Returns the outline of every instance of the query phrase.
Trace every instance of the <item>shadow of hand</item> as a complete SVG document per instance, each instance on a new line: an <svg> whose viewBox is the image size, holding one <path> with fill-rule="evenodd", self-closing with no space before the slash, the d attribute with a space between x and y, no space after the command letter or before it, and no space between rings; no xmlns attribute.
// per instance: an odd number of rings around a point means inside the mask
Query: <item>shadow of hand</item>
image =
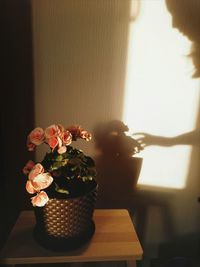
<svg viewBox="0 0 200 267"><path fill-rule="evenodd" d="M147 146L155 145L162 146L170 146L174 145L174 139L170 137L168 137L158 136L142 132L139 132L137 133L132 134L132 135L140 144L143 148Z"/></svg>
<svg viewBox="0 0 200 267"><path fill-rule="evenodd" d="M142 132L133 133L132 135L140 144L144 149L147 146L155 145L160 146L168 146L166 147L177 145L200 145L200 130L198 129L195 130L190 132L187 132L177 136L171 137L158 136Z"/></svg>

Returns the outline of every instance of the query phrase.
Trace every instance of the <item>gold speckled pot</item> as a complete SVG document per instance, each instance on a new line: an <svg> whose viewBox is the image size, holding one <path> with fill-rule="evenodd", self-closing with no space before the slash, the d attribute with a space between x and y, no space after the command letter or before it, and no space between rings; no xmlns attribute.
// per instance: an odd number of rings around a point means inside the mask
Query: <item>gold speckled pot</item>
<svg viewBox="0 0 200 267"><path fill-rule="evenodd" d="M96 187L88 193L82 196L75 198L62 199L58 199L54 198L49 200L45 206L41 208L34 208L36 219L36 239L41 243L45 245L43 241L47 244L52 241L54 245L58 242L69 244L68 243L69 240L71 245L74 240L82 239L86 239L85 233L89 233L92 234L90 228L93 227L94 229L94 224L92 220L94 208L96 200L97 194L97 184ZM57 244L59 248L59 243Z"/></svg>

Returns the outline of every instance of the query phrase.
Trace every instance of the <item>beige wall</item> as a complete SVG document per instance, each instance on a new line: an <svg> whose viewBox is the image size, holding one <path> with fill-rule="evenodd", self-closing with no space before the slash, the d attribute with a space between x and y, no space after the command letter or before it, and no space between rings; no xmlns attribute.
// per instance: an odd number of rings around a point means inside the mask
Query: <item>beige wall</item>
<svg viewBox="0 0 200 267"><path fill-rule="evenodd" d="M125 0L32 0L33 20L34 59L35 79L35 104L36 126L45 127L53 123L62 123L66 126L70 124L77 123L91 131L98 122L114 119L121 119L122 116L127 47L130 2ZM199 168L199 148L194 148L194 150L187 188L180 192L174 193L172 199L170 196L166 198L172 211L172 219L175 223L175 229L177 233L192 232L199 228L199 211L200 207L196 200L198 195L200 195ZM149 213L148 221L152 230L149 238L150 242L159 242L162 235L157 231L162 222L162 218L158 215L159 223L154 215L156 209L152 209ZM94 154L94 150L92 144L87 144L81 147L89 154ZM163 209L162 203L158 208L159 212ZM158 227L154 227L155 223L159 225Z"/></svg>
<svg viewBox="0 0 200 267"><path fill-rule="evenodd" d="M53 0L32 0L33 19L35 86L35 100L36 124L45 127L51 124L60 122L67 126L76 123L81 125L91 131L97 122L113 119L121 119L123 98L127 47L127 41L129 17L129 0L61 0L57 1ZM83 148L87 153L93 153L91 145L86 144Z"/></svg>

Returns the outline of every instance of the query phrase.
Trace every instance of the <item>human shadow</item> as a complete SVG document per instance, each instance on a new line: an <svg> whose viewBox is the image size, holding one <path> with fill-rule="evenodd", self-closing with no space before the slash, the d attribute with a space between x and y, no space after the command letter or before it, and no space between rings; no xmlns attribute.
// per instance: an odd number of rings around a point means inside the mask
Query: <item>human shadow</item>
<svg viewBox="0 0 200 267"><path fill-rule="evenodd" d="M97 171L97 181L99 186L97 204L97 208L131 208L133 205L134 196L142 164L142 158L134 156L142 150L142 148L138 141L131 137L126 135L129 129L121 120L114 120L104 123L100 123L95 127L94 132L95 146L97 151L97 155L95 159Z"/></svg>
<svg viewBox="0 0 200 267"><path fill-rule="evenodd" d="M200 21L200 1L193 0L187 1L189 0L166 0L166 4L168 9L172 16L172 26L178 29L183 35L187 36L190 41L192 41L192 47L190 55L192 59L195 69L193 76L193 78L197 78L200 77L200 27L199 29Z"/></svg>
<svg viewBox="0 0 200 267"><path fill-rule="evenodd" d="M199 29L200 21L200 1L193 0L187 1L189 0L166 0L166 5L168 9L172 16L172 27L176 28L192 42L191 52L189 56L191 57L195 68L195 71L192 78L200 78L200 27ZM153 145L162 146L168 147L178 145L187 145L200 146L200 127L199 123L200 121L198 117L197 124L198 128L192 131L188 132L172 137L153 135L149 133L141 132L134 133L132 136L137 139L137 140L143 148Z"/></svg>
<svg viewBox="0 0 200 267"><path fill-rule="evenodd" d="M163 194L163 192L148 191L138 190L137 184L143 161L143 157L138 157L137 155L143 148L143 144L135 138L127 135L129 128L122 121L116 120L115 120L104 123L100 123L95 127L94 132L95 145L97 153L95 160L97 171L97 181L99 186L98 195L96 206L98 208L124 208L128 209L134 223L141 243L144 244L147 227L148 211L150 206L155 206L160 208L162 216L165 232L173 234L174 228L171 218L172 217L170 207L167 200L169 199L173 199L173 194L170 192Z"/></svg>
<svg viewBox="0 0 200 267"><path fill-rule="evenodd" d="M194 68L194 72L192 78L200 78L200 27L199 29L200 21L200 1L192 0L191 1L185 0L166 0L166 4L168 9L172 16L173 23L173 27L175 27L192 42L191 51L189 55L193 62ZM148 146L157 146L170 147L178 145L189 145L194 147L192 148L198 148L193 150L193 158L191 157L191 169L193 169L193 165L197 169L196 161L192 162L192 160L195 156L199 156L200 134L200 109L195 130L183 133L179 135L171 137L164 136L154 135L150 133L140 132L135 133L132 135L140 144L144 149ZM170 210L174 202L170 203L173 199L173 192L158 193L157 198L155 193L150 194L149 192L139 192L140 194L139 201L137 201L138 206L139 218L144 223L139 223L139 233L145 234L145 230L147 218L146 217L148 208L152 205L153 206L160 206L163 218L165 222L168 227L165 232L169 234L173 237L172 242L174 242L175 232L175 222L173 219L173 214ZM183 254L188 250L184 246L183 250ZM165 249L167 257L170 252ZM177 256L178 252L176 251L173 256ZM189 239L189 237L186 237L186 243ZM161 254L159 257L163 257ZM141 195L144 194L144 197ZM168 212L166 215L166 211ZM178 245L176 244L174 247ZM199 243L199 236L198 241Z"/></svg>
<svg viewBox="0 0 200 267"><path fill-rule="evenodd" d="M165 233L170 233L171 237L175 237L175 231L172 213L169 201L174 198L174 194L170 192L150 192L152 191L146 192L140 191L135 195L137 195L136 204L136 215L138 220L137 227L138 233L140 238L143 243L146 235L148 209L152 206L159 207L163 220L163 225L165 229ZM178 145L191 145L196 147L200 145L200 130L196 128L196 130L184 133L173 137L169 137L153 135L148 133L141 132L135 133L132 135L140 144L144 150L148 146L157 146L170 147ZM198 200L200 203L200 196Z"/></svg>

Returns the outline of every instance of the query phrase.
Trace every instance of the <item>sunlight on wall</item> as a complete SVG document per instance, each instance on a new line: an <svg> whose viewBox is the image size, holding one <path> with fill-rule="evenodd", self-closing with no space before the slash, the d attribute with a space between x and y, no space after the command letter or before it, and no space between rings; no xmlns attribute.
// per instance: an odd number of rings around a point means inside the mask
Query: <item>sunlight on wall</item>
<svg viewBox="0 0 200 267"><path fill-rule="evenodd" d="M198 85L200 80L191 78L194 68L190 58L186 56L189 54L191 42L177 30L172 28L171 24L172 18L165 5L165 1L150 1L140 0L140 13L137 20L132 22L130 20L128 57L126 82L125 86L126 90L124 108L123 121L129 126L130 132L146 132L152 134L164 136L175 136L194 129L197 115L199 92ZM142 170L140 175L139 184L175 188L184 188L186 183L187 174L190 161L191 146L175 146L170 148L164 147L152 146L147 148L140 154L144 159Z"/></svg>

